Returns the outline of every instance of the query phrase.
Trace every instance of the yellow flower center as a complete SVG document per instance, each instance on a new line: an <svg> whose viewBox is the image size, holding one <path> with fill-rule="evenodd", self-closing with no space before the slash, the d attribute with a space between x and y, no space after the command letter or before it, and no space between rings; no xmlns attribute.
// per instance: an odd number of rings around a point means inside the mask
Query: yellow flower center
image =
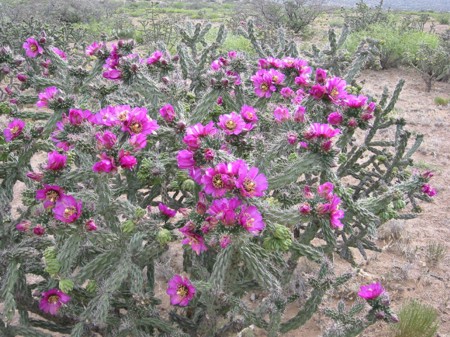
<svg viewBox="0 0 450 337"><path fill-rule="evenodd" d="M31 44L30 47L30 48L32 52L36 52L38 49L36 45L35 44Z"/></svg>
<svg viewBox="0 0 450 337"><path fill-rule="evenodd" d="M68 219L69 218L74 214L77 212L76 208L72 206L67 208L64 211L64 218Z"/></svg>
<svg viewBox="0 0 450 337"><path fill-rule="evenodd" d="M130 130L134 133L140 133L142 130L142 124L138 122L137 122L130 124Z"/></svg>
<svg viewBox="0 0 450 337"><path fill-rule="evenodd" d="M263 83L260 88L262 91L267 91L269 88L267 84Z"/></svg>
<svg viewBox="0 0 450 337"><path fill-rule="evenodd" d="M272 81L274 82L278 82L279 78L278 76L273 76Z"/></svg>
<svg viewBox="0 0 450 337"><path fill-rule="evenodd" d="M177 291L177 295L181 297L186 297L188 293L188 288L186 286L182 285L180 285L179 287L178 285Z"/></svg>
<svg viewBox="0 0 450 337"><path fill-rule="evenodd" d="M338 90L335 88L334 87L330 94L330 96L335 97L339 94Z"/></svg>
<svg viewBox="0 0 450 337"><path fill-rule="evenodd" d="M251 119L250 120L254 118L254 114L252 112L248 112L247 115L247 119Z"/></svg>
<svg viewBox="0 0 450 337"><path fill-rule="evenodd" d="M19 127L18 126L15 126L9 130L12 132L10 133L15 134L19 132Z"/></svg>
<svg viewBox="0 0 450 337"><path fill-rule="evenodd" d="M54 202L58 199L59 195L56 191L52 190L49 190L46 194L46 199L52 202Z"/></svg>
<svg viewBox="0 0 450 337"><path fill-rule="evenodd" d="M229 130L234 130L236 128L237 124L232 120L228 120L226 123L226 128Z"/></svg>
<svg viewBox="0 0 450 337"><path fill-rule="evenodd" d="M224 184L223 183L222 177L221 174L217 174L213 176L212 182L214 187L217 188L222 188Z"/></svg>
<svg viewBox="0 0 450 337"><path fill-rule="evenodd" d="M129 111L127 110L123 110L125 111L120 112L118 116L118 119L122 122L126 121Z"/></svg>
<svg viewBox="0 0 450 337"><path fill-rule="evenodd" d="M53 295L49 297L48 300L49 303L54 304L58 302L59 300L59 296L55 295Z"/></svg>
<svg viewBox="0 0 450 337"><path fill-rule="evenodd" d="M243 184L245 191L249 192L250 193L254 192L256 188L256 184L253 180L247 179L245 179Z"/></svg>

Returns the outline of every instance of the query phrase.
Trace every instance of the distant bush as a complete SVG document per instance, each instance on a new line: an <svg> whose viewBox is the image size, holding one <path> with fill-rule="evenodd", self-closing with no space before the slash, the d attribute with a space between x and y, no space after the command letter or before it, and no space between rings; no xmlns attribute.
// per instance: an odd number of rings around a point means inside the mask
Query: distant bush
<svg viewBox="0 0 450 337"><path fill-rule="evenodd" d="M401 64L408 64L408 57L417 58L420 46L424 44L432 48L436 48L439 44L439 38L437 35L420 31L414 31L408 30L404 31L396 27L392 24L377 24L371 26L364 30L352 33L347 40L346 47L351 53L357 49L358 45L364 38L369 37L380 41L380 62L383 69L395 67Z"/></svg>
<svg viewBox="0 0 450 337"><path fill-rule="evenodd" d="M388 15L387 11L383 10L383 0L380 0L377 6L371 7L366 3L362 0L360 0L355 7L349 10L342 8L342 15L346 24L354 31L361 31L374 24L388 21Z"/></svg>
<svg viewBox="0 0 450 337"><path fill-rule="evenodd" d="M439 18L438 20L439 24L448 25L450 24L450 15L442 14Z"/></svg>
<svg viewBox="0 0 450 337"><path fill-rule="evenodd" d="M439 324L438 323L438 316L436 310L433 308L417 301L411 301L402 307L401 311L399 313L399 323L395 325L392 325L395 337L432 337L436 336Z"/></svg>

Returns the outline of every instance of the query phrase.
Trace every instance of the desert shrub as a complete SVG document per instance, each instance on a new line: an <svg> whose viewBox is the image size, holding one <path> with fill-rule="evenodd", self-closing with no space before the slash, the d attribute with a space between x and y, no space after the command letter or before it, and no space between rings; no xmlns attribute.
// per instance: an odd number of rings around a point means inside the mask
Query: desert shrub
<svg viewBox="0 0 450 337"><path fill-rule="evenodd" d="M439 97L435 97L434 101L436 105L441 106L445 106L449 104L450 102L450 98L446 98L438 96Z"/></svg>
<svg viewBox="0 0 450 337"><path fill-rule="evenodd" d="M401 30L394 25L379 24L370 26L367 30L351 33L346 43L346 47L350 52L354 52L360 42L363 38L370 37L379 41L380 57L380 62L383 69L397 66L401 64L408 65L411 59L417 58L422 45L426 45L432 48L437 48L439 44L439 37L434 34L419 31Z"/></svg>
<svg viewBox="0 0 450 337"><path fill-rule="evenodd" d="M360 1L356 3L355 8L350 9L352 10L341 8L341 14L344 19L345 24L349 26L351 30L356 32L361 31L366 29L370 26L375 24L386 23L388 22L388 12L383 9L384 0L380 0L378 4L374 7L370 7L364 0L360 0Z"/></svg>
<svg viewBox="0 0 450 337"><path fill-rule="evenodd" d="M415 56L409 56L411 64L420 72L421 76L425 83L427 92L431 91L434 82L444 79L450 75L450 65L449 63L450 53L440 46L434 47L434 48L428 45L421 45Z"/></svg>
<svg viewBox="0 0 450 337"><path fill-rule="evenodd" d="M420 301L413 300L403 305L399 312L399 323L393 326L392 329L395 337L435 337L439 326L438 319L438 314L434 308L419 302Z"/></svg>
<svg viewBox="0 0 450 337"><path fill-rule="evenodd" d="M441 14L438 19L439 24L445 25L449 25L450 23L450 16L447 14Z"/></svg>
<svg viewBox="0 0 450 337"><path fill-rule="evenodd" d="M426 246L426 260L429 265L434 267L435 266L439 265L446 256L447 252L447 248L446 245L438 242L433 242Z"/></svg>
<svg viewBox="0 0 450 337"><path fill-rule="evenodd" d="M298 57L298 50L281 36L278 45L269 46L278 53L258 58L234 51L220 52L227 35L224 26L219 27L215 39L207 40L212 24L182 27L176 56L163 49L141 58L132 41L119 41L108 47L103 41L92 43L84 53L64 53L53 46L51 36L45 40L28 38L23 49L0 48L1 69L9 66L9 72L2 71L2 118L7 118L1 142L0 183L0 295L4 308L0 324L1 335L46 336L48 331L79 336L225 336L255 324L272 337L297 329L311 319L328 293L350 280L351 273L336 274L331 258L336 254L354 265L356 252L366 258L367 250L379 251L375 239L377 229L389 220L415 218L421 201L428 201L437 192L428 184L433 173L414 170L412 157L424 139L420 134L414 137L406 128L406 121L389 117L405 83L401 80L390 95L386 89L377 100L364 95L363 88L346 82L345 67L341 78ZM380 283L361 286L358 295L365 300L348 309L342 303L326 312L346 337L358 336L368 326L380 320L395 322L388 295ZM295 272L300 258L315 262L311 276L300 285ZM11 205L18 182L24 183L18 208ZM256 53L270 53L249 31ZM168 259L178 257L178 262L163 272L157 271ZM257 294L256 306L247 301L248 292ZM46 157L39 165L32 165L36 154ZM288 319L285 315L291 304L297 312ZM386 139L386 129L395 129L393 139ZM16 308L20 314L20 324L15 323ZM26 282L30 275L35 275L34 282ZM293 302L302 297L301 305Z"/></svg>
<svg viewBox="0 0 450 337"><path fill-rule="evenodd" d="M250 9L252 17L255 17L255 19L264 20L273 27L277 28L281 26L284 26L295 33L298 33L302 31L312 23L322 13L324 9L323 7L324 1L320 0L290 0L281 2L272 0L264 0L262 1L252 1Z"/></svg>

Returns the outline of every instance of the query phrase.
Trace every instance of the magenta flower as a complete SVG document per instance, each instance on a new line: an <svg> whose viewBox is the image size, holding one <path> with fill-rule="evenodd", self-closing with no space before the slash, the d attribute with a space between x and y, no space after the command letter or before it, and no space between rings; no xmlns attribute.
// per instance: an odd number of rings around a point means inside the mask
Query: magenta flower
<svg viewBox="0 0 450 337"><path fill-rule="evenodd" d="M323 86L319 84L315 84L317 85L313 85L310 90L309 93L313 98L317 99L317 100L322 98L325 94L327 89Z"/></svg>
<svg viewBox="0 0 450 337"><path fill-rule="evenodd" d="M146 60L147 65L151 65L156 63L160 60L163 55L163 53L161 51L157 50Z"/></svg>
<svg viewBox="0 0 450 337"><path fill-rule="evenodd" d="M20 136L25 126L25 122L20 119L14 119L13 121L9 123L7 127L3 131L4 137L6 142L9 142Z"/></svg>
<svg viewBox="0 0 450 337"><path fill-rule="evenodd" d="M242 117L235 112L231 112L230 114L220 115L219 117L219 121L218 125L226 134L231 135L233 134L236 135L240 134L243 130L245 126L245 123Z"/></svg>
<svg viewBox="0 0 450 337"><path fill-rule="evenodd" d="M100 154L100 161L95 163L94 164L92 168L94 172L98 172L96 173L102 172L109 173L116 170L117 168L113 157L109 156L105 153Z"/></svg>
<svg viewBox="0 0 450 337"><path fill-rule="evenodd" d="M95 231L97 230L97 226L95 222L93 222L95 221L91 219L89 220L85 223L85 229L88 231Z"/></svg>
<svg viewBox="0 0 450 337"><path fill-rule="evenodd" d="M33 181L37 181L39 182L43 180L44 174L40 172L35 172L31 171L26 174L28 178L32 179Z"/></svg>
<svg viewBox="0 0 450 337"><path fill-rule="evenodd" d="M182 244L186 245L190 245L192 250L196 252L198 256L201 252L202 252L207 250L207 246L204 242L204 240L203 236L196 231L195 226L192 221L189 221L185 226L179 229L179 231L186 237L182 240Z"/></svg>
<svg viewBox="0 0 450 337"><path fill-rule="evenodd" d="M31 225L31 221L27 220L23 220L15 226L16 230L18 230L20 232L26 232L30 229Z"/></svg>
<svg viewBox="0 0 450 337"><path fill-rule="evenodd" d="M38 236L41 236L45 234L45 228L41 225L40 224L36 225L33 229L33 233Z"/></svg>
<svg viewBox="0 0 450 337"><path fill-rule="evenodd" d="M346 87L347 85L346 81L338 77L332 77L334 78L329 78L325 85L326 91L326 93L331 100L334 101L341 99L346 98L348 94L346 91Z"/></svg>
<svg viewBox="0 0 450 337"><path fill-rule="evenodd" d="M106 79L113 80L117 80L121 79L122 75L122 73L120 70L116 69L108 69L108 70L103 72L102 76Z"/></svg>
<svg viewBox="0 0 450 337"><path fill-rule="evenodd" d="M210 207L207 211L207 213L214 217L217 220L222 222L224 226L232 226L236 224L237 220L237 209L242 203L238 198L234 198L230 199L222 198L224 199L215 199L212 203Z"/></svg>
<svg viewBox="0 0 450 337"><path fill-rule="evenodd" d="M119 153L119 163L122 168L127 169L132 169L137 163L137 159L127 151L124 151L122 148Z"/></svg>
<svg viewBox="0 0 450 337"><path fill-rule="evenodd" d="M258 174L259 172L258 168L254 167L248 169L245 165L241 165L239 172L238 178L236 182L236 187L239 188L241 195L245 197L260 197L264 195L264 191L268 189L268 183L267 179L264 174Z"/></svg>
<svg viewBox="0 0 450 337"><path fill-rule="evenodd" d="M428 184L424 184L421 188L421 191L426 194L430 197L434 197L437 193L435 189L431 187L432 186Z"/></svg>
<svg viewBox="0 0 450 337"><path fill-rule="evenodd" d="M330 182L327 182L319 186L317 190L319 195L324 198L328 200L331 200L333 196L334 185Z"/></svg>
<svg viewBox="0 0 450 337"><path fill-rule="evenodd" d="M130 135L137 134L141 134L146 135L154 133L159 127L156 121L151 119L147 114L147 109L144 107L136 107L131 110L128 114L124 123L123 122L122 131L127 131Z"/></svg>
<svg viewBox="0 0 450 337"><path fill-rule="evenodd" d="M39 200L44 200L44 208L52 208L59 199L63 196L64 196L64 191L60 186L56 185L48 185L44 184L44 189L38 190L36 192L36 199Z"/></svg>
<svg viewBox="0 0 450 337"><path fill-rule="evenodd" d="M337 111L336 111L329 114L327 120L329 124L334 125L338 125L342 123L343 119L343 117L341 113Z"/></svg>
<svg viewBox="0 0 450 337"><path fill-rule="evenodd" d="M241 116L246 123L251 123L253 124L257 122L258 121L258 117L256 113L256 111L252 106L244 105L243 105L240 111Z"/></svg>
<svg viewBox="0 0 450 337"><path fill-rule="evenodd" d="M66 60L67 60L67 56L65 52L55 47L53 47L52 50L54 53L58 55L61 59Z"/></svg>
<svg viewBox="0 0 450 337"><path fill-rule="evenodd" d="M220 163L214 168L208 168L205 172L204 176L202 178L202 182L204 185L204 191L208 194L212 195L214 197L221 197L227 192L229 184L230 178L228 174L229 172L226 164Z"/></svg>
<svg viewBox="0 0 450 337"><path fill-rule="evenodd" d="M55 171L63 169L65 166L67 161L67 157L64 155L58 153L57 151L53 151L53 152L48 153L48 159L46 169L49 170Z"/></svg>
<svg viewBox="0 0 450 337"><path fill-rule="evenodd" d="M255 93L258 97L262 97L269 98L271 97L272 93L276 91L276 87L273 83L272 78L274 75L268 72L267 70L261 69L262 70L258 70L256 74L251 77L252 82L253 81Z"/></svg>
<svg viewBox="0 0 450 337"><path fill-rule="evenodd" d="M306 109L304 106L298 106L294 112L293 118L295 122L299 123L303 123L305 121L305 117Z"/></svg>
<svg viewBox="0 0 450 337"><path fill-rule="evenodd" d="M280 90L280 94L285 98L290 98L294 96L295 94L295 93L292 89L288 87L285 87Z"/></svg>
<svg viewBox="0 0 450 337"><path fill-rule="evenodd" d="M71 125L77 126L81 125L84 120L88 118L89 114L90 116L91 114L89 110L82 111L84 110L78 109L70 109L69 112L69 121Z"/></svg>
<svg viewBox="0 0 450 337"><path fill-rule="evenodd" d="M30 37L23 43L23 48L24 48L26 52L26 56L31 57L29 58L34 58L39 55L43 54L44 50L43 49L38 43L35 39Z"/></svg>
<svg viewBox="0 0 450 337"><path fill-rule="evenodd" d="M53 210L54 217L58 220L67 223L72 223L78 219L81 215L82 211L82 202L76 200L73 196L64 195L57 201Z"/></svg>
<svg viewBox="0 0 450 337"><path fill-rule="evenodd" d="M49 101L53 99L58 92L59 94L59 89L53 86L52 87L48 87L44 89L44 92L39 93L38 96L38 101L36 102L36 106L40 108L48 108Z"/></svg>
<svg viewBox="0 0 450 337"><path fill-rule="evenodd" d="M168 122L172 122L175 118L175 112L173 107L171 104L167 104L163 106L159 111L164 120Z"/></svg>
<svg viewBox="0 0 450 337"><path fill-rule="evenodd" d="M367 97L362 95L356 96L347 94L347 95L343 101L342 103L346 106L350 108L354 108L355 109L363 107L366 103L368 98Z"/></svg>
<svg viewBox="0 0 450 337"><path fill-rule="evenodd" d="M192 284L188 278L177 274L173 276L173 277L168 283L168 287L166 292L170 297L170 301L171 305L187 306L194 296L196 292L196 288Z"/></svg>
<svg viewBox="0 0 450 337"><path fill-rule="evenodd" d="M230 244L231 244L231 239L229 235L224 235L220 238L219 243L220 247L224 249L225 248Z"/></svg>
<svg viewBox="0 0 450 337"><path fill-rule="evenodd" d="M283 106L279 106L277 107L276 107L273 113L275 120L279 123L289 120L290 116L289 109Z"/></svg>
<svg viewBox="0 0 450 337"><path fill-rule="evenodd" d="M239 221L240 225L244 227L247 231L257 236L265 227L261 214L255 206L250 206L244 205L241 209L239 216Z"/></svg>
<svg viewBox="0 0 450 337"><path fill-rule="evenodd" d="M295 145L297 143L298 139L298 135L296 133L290 132L287 135L287 140L290 145Z"/></svg>
<svg viewBox="0 0 450 337"><path fill-rule="evenodd" d="M324 84L326 80L327 76L327 74L326 70L319 68L317 68L316 71L316 82L320 84Z"/></svg>
<svg viewBox="0 0 450 337"><path fill-rule="evenodd" d="M171 218L175 216L177 212L177 211L170 208L166 205L162 203L159 203L158 206L159 210L161 213L163 215L168 218Z"/></svg>
<svg viewBox="0 0 450 337"><path fill-rule="evenodd" d="M103 43L99 43L95 41L93 43L86 48L85 52L86 56L92 56L96 54L103 46Z"/></svg>
<svg viewBox="0 0 450 337"><path fill-rule="evenodd" d="M131 136L129 140L130 145L132 145L135 150L137 150L145 148L147 144L147 139L146 135L140 134L135 134Z"/></svg>
<svg viewBox="0 0 450 337"><path fill-rule="evenodd" d="M102 133L100 132L96 133L95 137L97 140L97 148L102 149L109 149L113 148L117 141L117 136L113 133L107 130Z"/></svg>
<svg viewBox="0 0 450 337"><path fill-rule="evenodd" d="M17 76L17 79L21 82L26 82L28 80L28 76L24 74L19 73Z"/></svg>
<svg viewBox="0 0 450 337"><path fill-rule="evenodd" d="M340 129L334 129L327 124L313 123L310 127L310 128L304 135L306 139L320 138L324 138L328 139L333 137L340 133Z"/></svg>
<svg viewBox="0 0 450 337"><path fill-rule="evenodd" d="M39 305L40 310L41 310L52 315L56 315L60 307L64 304L68 303L71 299L71 297L58 289L54 288L42 293L41 298Z"/></svg>
<svg viewBox="0 0 450 337"><path fill-rule="evenodd" d="M312 208L309 203L306 202L302 204L299 207L299 212L302 214L306 215L310 213L312 209Z"/></svg>
<svg viewBox="0 0 450 337"><path fill-rule="evenodd" d="M377 298L385 292L385 290L379 282L374 282L374 283L367 285L361 285L360 290L357 294L362 298L368 300L373 300Z"/></svg>
<svg viewBox="0 0 450 337"><path fill-rule="evenodd" d="M195 165L194 154L192 151L188 150L182 150L178 152L177 159L178 167L181 169L186 169L193 168Z"/></svg>
<svg viewBox="0 0 450 337"><path fill-rule="evenodd" d="M328 213L330 217L329 219L331 227L334 228L341 229L345 226L339 221L345 216L344 211L338 209L341 200L338 196L334 195L330 198L330 203L324 204L319 204L318 207L318 211L320 214L324 214Z"/></svg>

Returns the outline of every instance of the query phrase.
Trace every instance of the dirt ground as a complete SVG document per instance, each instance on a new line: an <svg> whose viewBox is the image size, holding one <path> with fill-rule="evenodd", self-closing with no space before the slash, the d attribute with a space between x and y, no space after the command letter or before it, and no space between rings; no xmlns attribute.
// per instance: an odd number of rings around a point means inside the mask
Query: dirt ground
<svg viewBox="0 0 450 337"><path fill-rule="evenodd" d="M343 297L350 302L354 299L360 285L376 280L381 281L390 294L393 308L397 309L408 299L417 299L434 307L440 314L439 337L450 337L450 227L447 217L450 213L450 190L446 180L450 175L450 142L447 138L450 127L450 106L437 106L434 102L435 96L450 98L450 83L436 83L429 94L424 91L425 86L418 73L411 69L394 69L382 71L364 71L357 80L365 82L363 94L380 97L384 86L393 89L400 78L406 79L406 83L395 110L395 117L404 117L408 123L408 130L426 135L424 143L415 156L416 165L422 170L430 169L436 173L430 184L439 192L432 203L423 205L423 212L415 219L407 221L393 221L385 225L380 232L379 245L384 248L382 253L370 253L367 261L361 260L361 270L345 287L343 291L328 298L321 307L335 306L337 296ZM284 335L288 337L319 337L326 328L328 323L322 313L318 313L302 328ZM447 246L447 256L436 266L432 266L427 263L426 254L428 245L436 242ZM389 326L379 323L364 332L360 337L382 337L389 336ZM14 191L15 201L13 205L14 211L20 206L19 199L23 184L16 184ZM337 265L336 270L338 274L349 270L349 264L336 260ZM287 316L293 315L298 308L292 307ZM256 335L261 337L265 334L256 329ZM161 297L164 297L164 289L160 288ZM163 303L168 304L168 299L163 299ZM46 160L41 156L35 159ZM62 335L54 333L54 337ZM32 164L36 167L37 161ZM394 235L398 240L393 240Z"/></svg>

